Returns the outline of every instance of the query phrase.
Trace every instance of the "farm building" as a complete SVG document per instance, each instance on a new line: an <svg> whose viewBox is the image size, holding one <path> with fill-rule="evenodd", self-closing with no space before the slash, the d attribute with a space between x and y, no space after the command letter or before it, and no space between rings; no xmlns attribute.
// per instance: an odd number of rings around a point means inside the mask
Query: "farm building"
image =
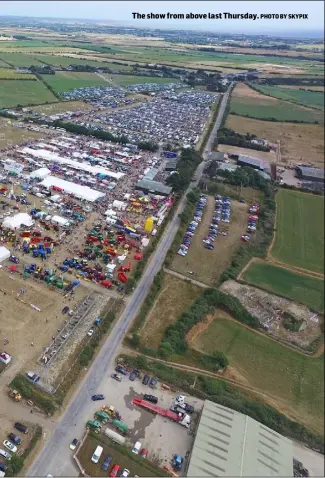
<svg viewBox="0 0 325 478"><path fill-rule="evenodd" d="M324 169L309 167L305 167L301 166L296 168L296 174L299 179L307 181L320 182L324 182Z"/></svg>
<svg viewBox="0 0 325 478"><path fill-rule="evenodd" d="M172 188L167 186L160 182L148 180L149 179L141 179L137 184L135 188L136 190L140 190L147 193L151 193L162 196L167 196L171 194Z"/></svg>
<svg viewBox="0 0 325 478"><path fill-rule="evenodd" d="M246 415L213 402L206 400L203 407L188 465L187 476L192 477L223 476L234 476L238 477L245 476L256 477L279 476L293 476L293 445L291 441Z"/></svg>
<svg viewBox="0 0 325 478"><path fill-rule="evenodd" d="M221 152L211 152L210 157L209 159L215 161L222 161L220 162L224 161L225 153Z"/></svg>
<svg viewBox="0 0 325 478"><path fill-rule="evenodd" d="M271 172L269 164L261 159L255 158L249 156L243 155L238 155L237 163L240 167L241 166L251 167L257 170L262 171L267 174L270 175Z"/></svg>
<svg viewBox="0 0 325 478"><path fill-rule="evenodd" d="M174 159L171 159L167 162L165 167L165 171L175 171L177 167L177 165L178 159L172 158Z"/></svg>
<svg viewBox="0 0 325 478"><path fill-rule="evenodd" d="M235 171L238 167L239 166L229 163L221 163L218 167L218 171L226 171L231 172Z"/></svg>

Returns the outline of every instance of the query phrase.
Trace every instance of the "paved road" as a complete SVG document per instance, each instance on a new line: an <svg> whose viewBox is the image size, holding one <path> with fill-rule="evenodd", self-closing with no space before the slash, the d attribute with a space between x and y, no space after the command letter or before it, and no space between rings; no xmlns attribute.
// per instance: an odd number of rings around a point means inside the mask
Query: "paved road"
<svg viewBox="0 0 325 478"><path fill-rule="evenodd" d="M91 416L90 411L95 405L90 398L94 393L101 393L101 384L106 382L119 346L121 343L141 304L145 298L152 283L154 277L161 268L166 254L172 243L179 226L179 215L185 206L186 196L185 194L179 204L178 208L154 252L143 276L134 292L127 303L126 308L107 339L61 419L57 424L56 429L27 473L27 476L45 477L48 473L54 476L79 476L72 459L72 454L69 448L69 443L76 437L81 437L85 429L85 423ZM225 110L228 94L225 94L220 105L217 121L208 141L203 156L206 160L211 150L214 138ZM205 165L203 161L199 166L196 173L197 180L191 183L187 192L197 186Z"/></svg>

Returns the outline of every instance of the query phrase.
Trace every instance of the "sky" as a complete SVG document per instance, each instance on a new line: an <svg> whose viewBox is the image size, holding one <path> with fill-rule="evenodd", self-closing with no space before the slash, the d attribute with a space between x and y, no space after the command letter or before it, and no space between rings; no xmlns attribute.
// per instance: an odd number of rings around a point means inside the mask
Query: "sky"
<svg viewBox="0 0 325 478"><path fill-rule="evenodd" d="M257 34L261 33L270 34L274 33L285 36L298 33L317 33L316 37L324 31L324 1L318 1L220 1L143 1L34 1L2 1L0 3L0 15L8 15L38 17L89 19L118 22L124 24L141 27L174 28L188 28L200 30L210 30L223 33L246 33ZM308 14L308 19L296 19L234 20L227 19L168 20L133 20L133 11L144 14L153 13L181 13L185 14L192 13L220 13L227 12L231 13L272 14Z"/></svg>

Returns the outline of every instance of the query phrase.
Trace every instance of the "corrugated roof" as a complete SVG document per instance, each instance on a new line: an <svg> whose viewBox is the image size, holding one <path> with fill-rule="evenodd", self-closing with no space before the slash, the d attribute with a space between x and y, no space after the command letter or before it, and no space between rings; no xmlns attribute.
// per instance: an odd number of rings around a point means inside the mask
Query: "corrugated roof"
<svg viewBox="0 0 325 478"><path fill-rule="evenodd" d="M302 176L306 176L311 177L324 179L324 169L319 168L307 167L301 167L303 166L295 168L298 169L300 171Z"/></svg>
<svg viewBox="0 0 325 478"><path fill-rule="evenodd" d="M223 161L224 159L225 153L223 152L212 152L210 155L210 159L212 160Z"/></svg>
<svg viewBox="0 0 325 478"><path fill-rule="evenodd" d="M158 195L161 194L165 195L169 195L171 193L172 189L171 187L167 186L160 182L148 180L146 179L142 179L137 183L136 188L137 189L142 189L146 191L152 192Z"/></svg>
<svg viewBox="0 0 325 478"><path fill-rule="evenodd" d="M187 475L189 477L229 476L237 477L246 476L250 477L283 476L293 476L293 447L291 441L258 422L247 416L231 409L209 401L205 401L190 459Z"/></svg>
<svg viewBox="0 0 325 478"><path fill-rule="evenodd" d="M149 180L153 180L157 175L159 171L159 169L155 168L151 168L144 177L143 179Z"/></svg>

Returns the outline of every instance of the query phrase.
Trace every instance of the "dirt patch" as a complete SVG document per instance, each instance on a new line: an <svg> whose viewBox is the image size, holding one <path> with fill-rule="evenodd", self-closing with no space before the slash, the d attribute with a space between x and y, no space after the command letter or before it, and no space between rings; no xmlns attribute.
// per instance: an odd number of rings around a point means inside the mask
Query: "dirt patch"
<svg viewBox="0 0 325 478"><path fill-rule="evenodd" d="M314 165L323 168L324 132L322 125L302 124L261 121L249 118L245 118L235 115L229 115L225 126L243 134L248 132L254 134L258 137L266 139L273 144L280 140L281 148L281 161L285 164L298 164L304 162L312 163Z"/></svg>
<svg viewBox="0 0 325 478"><path fill-rule="evenodd" d="M245 308L265 326L269 334L276 339L293 346L297 346L303 350L308 348L310 344L322 335L322 326L323 317L311 311L305 306L277 296L255 287L240 283L232 280L228 280L221 285L220 290L237 298ZM305 327L298 332L291 332L283 327L283 322L284 314L289 314L298 321L302 320Z"/></svg>
<svg viewBox="0 0 325 478"><path fill-rule="evenodd" d="M194 342L198 335L202 334L205 330L207 330L212 321L216 319L214 315L207 315L203 320L194 326L186 336L186 340L190 346Z"/></svg>
<svg viewBox="0 0 325 478"><path fill-rule="evenodd" d="M219 230L228 230L228 236L218 236L215 242L215 250L208 250L203 247L203 239L208 235L209 225L213 217L215 208L215 201L213 197L209 196L200 225L192 239L191 247L186 257L176 255L170 268L184 275L190 271L194 272L192 278L208 285L214 286L217 282L223 272L228 266L231 258L240 245L240 237L245 232L247 224L247 205L234 200L231 201L231 222L227 226L222 222Z"/></svg>
<svg viewBox="0 0 325 478"><path fill-rule="evenodd" d="M275 98L271 97L267 97L264 95L251 88L247 85L243 83L238 83L235 87L232 93L232 97L249 98L260 99L258 100L270 102L269 101L275 102L273 101L279 101Z"/></svg>
<svg viewBox="0 0 325 478"><path fill-rule="evenodd" d="M271 163L272 163L276 162L277 156L275 152L267 152L255 150L254 149L242 148L234 146L223 144L219 144L218 147L218 151L224 152L228 154L245 155L256 158L263 159Z"/></svg>
<svg viewBox="0 0 325 478"><path fill-rule="evenodd" d="M140 334L142 344L151 348L158 348L166 328L169 325L175 322L179 317L202 292L201 288L183 280L177 278L168 274L165 274L161 290L154 305L151 310L143 327Z"/></svg>

